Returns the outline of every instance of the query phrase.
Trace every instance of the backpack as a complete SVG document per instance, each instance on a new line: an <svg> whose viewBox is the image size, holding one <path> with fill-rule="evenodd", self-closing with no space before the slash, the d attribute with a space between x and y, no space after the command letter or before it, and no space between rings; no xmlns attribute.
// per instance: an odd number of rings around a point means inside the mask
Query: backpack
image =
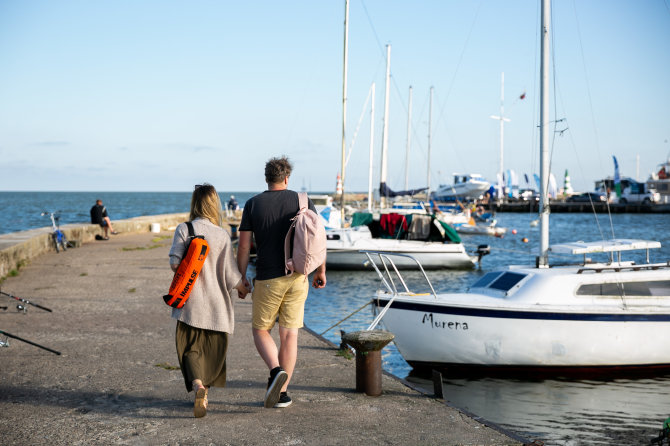
<svg viewBox="0 0 670 446"><path fill-rule="evenodd" d="M182 259L177 270L174 275L168 294L163 296L165 303L174 308L182 308L190 296L194 284L203 266L205 260L209 252L209 245L203 236L196 236L193 227L192 222L186 222L189 234L189 244L187 248L186 254Z"/></svg>
<svg viewBox="0 0 670 446"><path fill-rule="evenodd" d="M286 276L296 272L306 276L326 261L326 235L325 228L319 216L314 212L309 209L307 194L303 192L298 194L299 198L299 209L296 215L291 219L292 223L286 236L284 246Z"/></svg>

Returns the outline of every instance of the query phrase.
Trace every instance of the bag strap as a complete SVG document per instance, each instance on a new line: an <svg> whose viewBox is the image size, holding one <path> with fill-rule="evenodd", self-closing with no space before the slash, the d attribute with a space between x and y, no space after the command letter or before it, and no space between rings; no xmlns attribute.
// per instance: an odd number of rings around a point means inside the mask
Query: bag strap
<svg viewBox="0 0 670 446"><path fill-rule="evenodd" d="M193 225L191 221L188 221L184 223L186 223L188 230L190 240L191 239L195 238L195 233Z"/></svg>
<svg viewBox="0 0 670 446"><path fill-rule="evenodd" d="M308 200L308 196L306 192L300 192L299 194L298 192L299 200L299 210L303 209L304 208L308 208L309 203Z"/></svg>

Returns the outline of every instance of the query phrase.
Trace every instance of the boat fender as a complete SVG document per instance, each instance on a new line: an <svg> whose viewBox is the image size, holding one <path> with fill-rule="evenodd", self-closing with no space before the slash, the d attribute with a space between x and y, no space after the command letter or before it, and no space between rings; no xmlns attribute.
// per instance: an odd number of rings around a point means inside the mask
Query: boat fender
<svg viewBox="0 0 670 446"><path fill-rule="evenodd" d="M177 270L174 275L168 294L163 296L165 303L174 308L182 308L188 299L195 283L200 273L209 252L209 245L203 236L196 236L191 222L186 222L189 233L189 243L186 254L181 261Z"/></svg>

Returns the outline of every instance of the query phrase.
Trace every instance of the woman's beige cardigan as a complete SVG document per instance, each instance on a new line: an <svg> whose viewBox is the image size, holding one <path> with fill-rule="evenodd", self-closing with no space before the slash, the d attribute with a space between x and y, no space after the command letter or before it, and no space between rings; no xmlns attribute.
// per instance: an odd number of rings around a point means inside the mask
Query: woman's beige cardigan
<svg viewBox="0 0 670 446"><path fill-rule="evenodd" d="M208 243L210 250L188 300L181 309L172 309L172 317L191 326L203 329L225 332L232 334L234 330L234 299L239 295L234 287L238 284L241 278L233 252L230 236L224 229L215 225L206 219L198 218L193 221L195 235L202 235ZM178 264L185 253L188 236L188 229L185 223L181 223L176 228L170 253L170 264Z"/></svg>

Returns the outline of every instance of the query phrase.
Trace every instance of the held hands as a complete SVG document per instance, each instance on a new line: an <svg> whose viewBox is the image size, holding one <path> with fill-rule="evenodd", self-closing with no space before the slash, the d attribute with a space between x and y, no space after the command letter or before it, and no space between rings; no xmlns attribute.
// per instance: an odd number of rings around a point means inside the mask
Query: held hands
<svg viewBox="0 0 670 446"><path fill-rule="evenodd" d="M235 288L238 290L238 297L241 299L245 299L247 295L251 292L251 287L249 282L247 278L243 277Z"/></svg>

